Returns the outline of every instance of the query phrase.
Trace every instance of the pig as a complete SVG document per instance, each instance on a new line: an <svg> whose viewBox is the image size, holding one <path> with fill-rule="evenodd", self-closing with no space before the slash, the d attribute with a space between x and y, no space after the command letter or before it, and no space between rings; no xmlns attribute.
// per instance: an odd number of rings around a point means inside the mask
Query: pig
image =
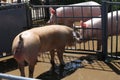
<svg viewBox="0 0 120 80"><path fill-rule="evenodd" d="M79 32L76 30L78 32L79 34L79 36L74 33L75 38L79 43L84 42L85 42L89 39L96 38L97 40L97 47L98 53L101 49L102 41L102 23L101 18L93 18L85 22L81 21L80 22L80 26L75 26L76 28L80 28L79 31ZM118 33L117 34L120 35L120 11L112 11L114 12L110 12L107 14L107 18L108 22L107 21L108 25L107 24L108 34L107 32L108 36L111 36L116 35L117 30L118 30ZM88 28L93 28L91 29L86 29ZM115 27L118 25L118 28ZM118 23L117 21L118 18Z"/></svg>
<svg viewBox="0 0 120 80"><path fill-rule="evenodd" d="M51 63L53 67L55 64L54 60L55 52L56 50L58 58L60 62L60 65L64 67L63 53L66 45L71 46L73 44L74 40L72 32L73 32L73 29L69 27L62 25L46 25L46 26L34 28L24 31L18 34L14 39L12 45L12 51L13 55L16 60L17 61L19 70L20 70L21 76L25 76L24 69L24 62L25 60L28 64L29 68L29 77L33 77L34 69L37 59L37 56L44 52L48 52L49 50L51 57Z"/></svg>
<svg viewBox="0 0 120 80"><path fill-rule="evenodd" d="M89 2L85 2L74 4L68 5L68 7L60 7L55 10L52 8L51 7L49 8L50 12L50 18L47 23L48 24L60 24L65 25L71 27L73 26L73 22L82 20L85 21L86 21L92 18L93 17L98 17L101 13L101 8L100 7L101 5L96 2L92 1L87 1ZM90 6L94 6L95 7L90 7ZM86 17L87 18L82 18L82 17ZM70 7L70 6L74 6L74 7ZM76 5L78 7L75 7Z"/></svg>

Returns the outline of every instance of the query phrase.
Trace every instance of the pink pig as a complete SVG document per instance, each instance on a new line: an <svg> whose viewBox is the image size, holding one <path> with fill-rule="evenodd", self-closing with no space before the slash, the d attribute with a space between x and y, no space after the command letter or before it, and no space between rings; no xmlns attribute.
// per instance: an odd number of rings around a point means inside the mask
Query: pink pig
<svg viewBox="0 0 120 80"><path fill-rule="evenodd" d="M63 53L66 45L70 46L72 45L74 41L72 32L74 32L72 31L74 30L69 27L61 25L50 25L48 26L47 26L35 28L28 30L24 31L17 35L13 41L12 48L12 50L14 57L18 63L18 66L21 73L21 76L25 76L24 67L24 61L26 61L28 63L29 67L29 77L33 77L34 68L37 60L37 56L44 52L49 51L50 51L51 59L51 63L53 67L55 63L54 62L55 51L57 52L58 58L60 62L61 65L64 65L63 57Z"/></svg>
<svg viewBox="0 0 120 80"><path fill-rule="evenodd" d="M51 24L55 24L56 23L66 25L70 27L72 27L73 23L73 22L82 20L85 21L92 18L93 17L99 17L97 16L101 14L101 11L100 4L97 3L93 1L89 1L87 2L80 3L74 4L71 5L73 6L77 6L75 7L60 7L55 10L52 8L50 8L50 12L51 16L50 14L50 20L46 23ZM83 17L88 17L86 18L81 18ZM95 7L90 7L90 6L94 6ZM58 18L59 17L61 18Z"/></svg>
<svg viewBox="0 0 120 80"><path fill-rule="evenodd" d="M102 25L101 18L94 18L92 19L91 19L85 22L80 21L80 26L77 26L77 28L81 28L79 32L80 36L79 34L79 39L78 37L75 33L74 35L76 40L81 43L81 42L88 41L83 39L90 39L94 38L98 39L97 44L97 50L100 50L101 49L102 41ZM116 34L117 29L118 31L119 36L120 34L120 11L114 11L109 13L108 14L108 27L107 25L108 31L108 36L112 35L110 36L112 36ZM118 24L117 23L116 24L117 20L118 18ZM118 29L115 27L118 25L118 27ZM111 27L112 25L112 29ZM91 28L93 29L90 29Z"/></svg>

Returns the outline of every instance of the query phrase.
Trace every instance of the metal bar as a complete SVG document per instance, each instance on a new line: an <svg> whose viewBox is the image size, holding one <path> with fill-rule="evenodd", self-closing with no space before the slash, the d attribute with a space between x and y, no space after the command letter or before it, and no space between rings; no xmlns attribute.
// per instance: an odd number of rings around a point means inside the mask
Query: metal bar
<svg viewBox="0 0 120 80"><path fill-rule="evenodd" d="M91 5L93 6L88 5L84 6L86 5L32 5L30 6L37 7L102 7L99 5Z"/></svg>
<svg viewBox="0 0 120 80"><path fill-rule="evenodd" d="M94 45L93 34L93 29L94 31L93 24L93 20L91 20L92 30L92 46L94 51ZM91 14L92 18L93 16L92 13L93 15L92 11L92 7L90 7L91 9Z"/></svg>
<svg viewBox="0 0 120 80"><path fill-rule="evenodd" d="M16 76L13 75L0 73L0 78L12 80L42 80L40 79L36 79L24 77Z"/></svg>
<svg viewBox="0 0 120 80"><path fill-rule="evenodd" d="M118 49L118 35L119 31L117 30L119 30L118 26L119 28L118 21L119 23L118 14L118 9L116 15L117 15L116 18L116 55L115 53L117 59Z"/></svg>
<svg viewBox="0 0 120 80"><path fill-rule="evenodd" d="M102 0L102 13L101 11L102 17L102 30L103 28L102 33L102 48L103 52L102 50L103 54L102 52L102 57L104 61L107 59L107 26L106 28L107 24L107 7L106 0Z"/></svg>
<svg viewBox="0 0 120 80"><path fill-rule="evenodd" d="M112 2L108 1L105 3L115 5L120 5L120 2Z"/></svg>
<svg viewBox="0 0 120 80"><path fill-rule="evenodd" d="M116 58L117 57L113 55L112 56L110 55L107 56L110 58L111 58L115 59L120 59L120 56L117 56L118 57Z"/></svg>
<svg viewBox="0 0 120 80"><path fill-rule="evenodd" d="M88 16L87 17L83 16L82 16L78 16L80 17L73 17L76 18L92 18ZM72 17L68 16L70 17L64 16L64 18L74 18L71 16ZM98 16L93 16L91 17L98 18L102 18ZM63 18L63 16L61 17L56 16L58 17L56 18Z"/></svg>
<svg viewBox="0 0 120 80"><path fill-rule="evenodd" d="M113 12L111 12L111 34L113 34ZM111 36L111 55L112 57L113 47L113 36Z"/></svg>
<svg viewBox="0 0 120 80"><path fill-rule="evenodd" d="M66 50L71 50L74 51L72 50L79 51L83 51L92 52L96 52L98 52L94 50L94 51L93 50L89 50L81 49L68 49ZM64 51L66 52L68 51Z"/></svg>

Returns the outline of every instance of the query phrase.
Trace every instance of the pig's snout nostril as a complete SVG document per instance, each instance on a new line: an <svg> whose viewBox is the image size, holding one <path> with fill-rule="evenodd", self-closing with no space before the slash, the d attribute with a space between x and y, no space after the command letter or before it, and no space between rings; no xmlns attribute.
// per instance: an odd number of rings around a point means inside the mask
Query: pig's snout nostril
<svg viewBox="0 0 120 80"><path fill-rule="evenodd" d="M79 40L84 40L82 35L81 37L80 35Z"/></svg>

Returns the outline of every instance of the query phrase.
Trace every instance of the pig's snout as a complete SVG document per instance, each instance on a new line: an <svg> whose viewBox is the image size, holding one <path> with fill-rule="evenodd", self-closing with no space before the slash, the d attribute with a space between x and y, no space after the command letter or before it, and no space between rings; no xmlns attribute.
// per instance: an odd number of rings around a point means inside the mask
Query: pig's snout
<svg viewBox="0 0 120 80"><path fill-rule="evenodd" d="M78 32L73 31L73 36L76 41L80 43L82 42L83 38L83 36L80 36Z"/></svg>

